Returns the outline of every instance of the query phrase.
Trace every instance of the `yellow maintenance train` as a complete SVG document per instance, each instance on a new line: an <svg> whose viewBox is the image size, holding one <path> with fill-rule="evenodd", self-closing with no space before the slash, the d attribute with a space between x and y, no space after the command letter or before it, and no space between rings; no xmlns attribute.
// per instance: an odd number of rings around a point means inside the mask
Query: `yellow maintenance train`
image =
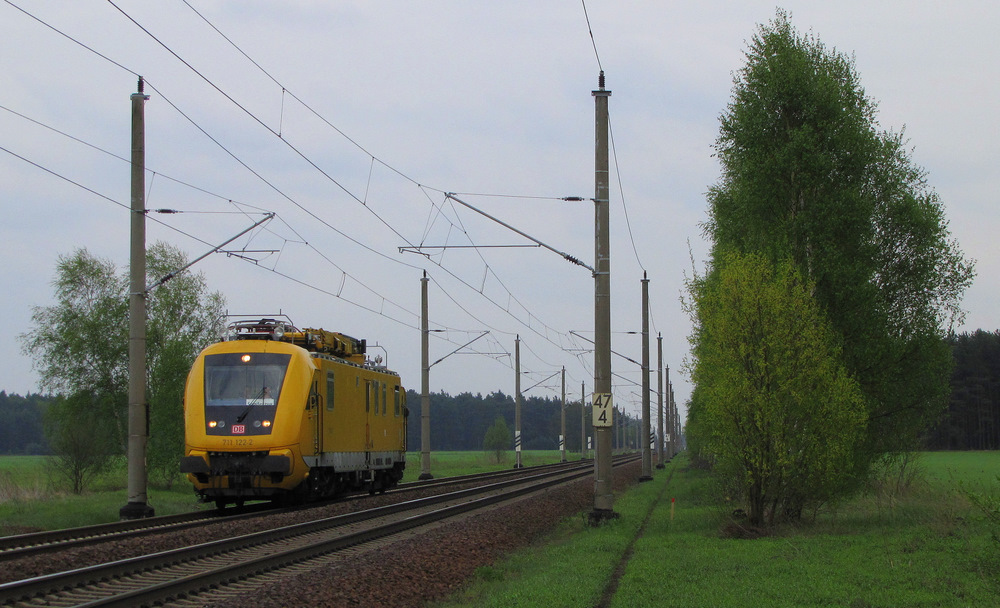
<svg viewBox="0 0 1000 608"><path fill-rule="evenodd" d="M180 464L200 498L221 508L230 503L241 505L248 500L282 500L299 501L331 497L348 490L384 491L401 480L405 464L407 412L405 394L398 375L366 357L366 341L319 329L298 329L282 320L268 318L230 323L227 338L202 350L188 375L184 396L185 454Z"/></svg>

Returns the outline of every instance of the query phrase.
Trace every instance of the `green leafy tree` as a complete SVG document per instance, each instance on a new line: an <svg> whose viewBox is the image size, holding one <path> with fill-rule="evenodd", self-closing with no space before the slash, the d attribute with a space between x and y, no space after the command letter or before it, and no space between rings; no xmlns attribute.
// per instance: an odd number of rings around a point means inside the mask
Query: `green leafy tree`
<svg viewBox="0 0 1000 608"><path fill-rule="evenodd" d="M791 262L773 264L762 255L729 253L721 257L719 267L692 285L696 326L692 377L697 386L699 406L692 416L697 422L688 432L694 435L701 456L709 458L726 480L726 485L744 500L750 524L773 524L777 518L799 518L804 508L835 498L851 485L853 458L866 421L860 390L840 363L834 333L810 294L813 286L803 280Z"/></svg>
<svg viewBox="0 0 1000 608"><path fill-rule="evenodd" d="M83 248L70 255L59 257L54 282L56 304L50 306L33 308L32 319L33 325L30 331L19 336L24 351L33 358L33 367L39 374L39 383L43 389L65 396L86 392L88 399L73 400L76 405L87 408L91 416L103 420L123 452L127 435L127 375L128 321L127 288L120 282L114 262L97 258Z"/></svg>
<svg viewBox="0 0 1000 608"><path fill-rule="evenodd" d="M128 396L128 268L118 271L113 262L96 258L84 248L59 258L54 281L56 304L33 309L31 330L20 337L24 351L31 356L42 387L67 398L66 407L57 408L56 417L66 417L76 407L108 428L117 453L124 453L127 442ZM185 272L151 291L147 299L147 396L150 406L150 440L147 453L150 470L169 484L174 478L183 446L182 393L187 371L200 349L220 336L224 303L220 294L209 291L202 274ZM168 275L186 264L184 253L164 243L155 243L147 251L147 272L152 279ZM68 418L67 423L49 427L84 433L82 426Z"/></svg>
<svg viewBox="0 0 1000 608"><path fill-rule="evenodd" d="M510 448L511 440L512 442L511 434L503 417L497 416L494 422L487 430L483 442L483 449L492 455L497 463L501 463L505 461L507 452Z"/></svg>
<svg viewBox="0 0 1000 608"><path fill-rule="evenodd" d="M911 162L902 134L882 131L876 120L876 105L863 91L852 58L828 49L812 35L800 35L791 25L788 15L780 10L771 24L761 27L749 44L744 68L736 75L732 100L723 115L716 148L723 176L709 192L709 218L705 230L713 242L713 264L722 265L722 251L759 252L776 264L789 258L811 286L811 292L835 334L844 366L861 388L866 410L865 438L857 452L857 470L865 470L885 454L913 448L927 425L937 417L947 399L951 356L943 337L961 316L959 300L975 274L950 235L940 199L927 185L925 172Z"/></svg>
<svg viewBox="0 0 1000 608"><path fill-rule="evenodd" d="M45 420L46 432L54 457L50 462L54 476L66 481L74 494L81 494L96 476L107 469L118 452L112 428L90 413L101 408L100 397L87 391L77 391L69 397L57 397L46 413Z"/></svg>
<svg viewBox="0 0 1000 608"><path fill-rule="evenodd" d="M179 467L184 445L183 412L183 391L188 372L199 351L222 336L225 302L220 292L210 292L203 274L188 271L175 276L152 291L147 305L147 364L151 435L149 440L147 458L149 469L169 487L180 476ZM152 278L160 278L174 272L189 262L181 250L157 242L148 250L147 273Z"/></svg>

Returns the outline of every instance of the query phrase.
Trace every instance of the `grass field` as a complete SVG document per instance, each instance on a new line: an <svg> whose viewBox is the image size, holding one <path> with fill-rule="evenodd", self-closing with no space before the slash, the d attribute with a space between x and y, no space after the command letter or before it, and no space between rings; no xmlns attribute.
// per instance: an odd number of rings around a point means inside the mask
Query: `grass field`
<svg viewBox="0 0 1000 608"><path fill-rule="evenodd" d="M677 606L696 607L759 606L933 607L1000 606L1000 526L965 499L965 491L1000 496L1000 452L966 452L962 453L924 453L917 461L909 487L897 492L893 483L816 514L810 521L778 529L774 535L747 541L726 538L719 532L731 522L732 506L717 501L707 473L688 469L682 455L664 469L656 472L653 480L616 497L614 508L622 518L595 529L587 526L584 515L567 519L549 538L494 565L480 569L470 585L438 608L474 606L576 607L597 605L628 547L632 547L610 607ZM1 457L0 462L0 534L85 525L114 520L126 499L124 464L104 476L83 496L70 495L51 481L43 457ZM431 472L437 478L513 467L513 455L499 465L480 452L432 453ZM181 480L172 491L150 488L150 501L159 515L198 508L189 484ZM522 461L527 465L558 461L558 452L523 452ZM420 475L420 453L409 453L405 482Z"/></svg>
<svg viewBox="0 0 1000 608"><path fill-rule="evenodd" d="M483 473L514 468L515 457L513 451L507 453L506 458L499 463L494 460L491 454L484 452L431 452L430 471L434 478ZM561 454L557 451L546 451L524 450L522 454L522 466L533 466L558 462ZM406 467L403 482L416 481L421 473L421 454L417 452L407 452ZM572 461L581 459L579 453L567 452L567 460Z"/></svg>
<svg viewBox="0 0 1000 608"><path fill-rule="evenodd" d="M720 532L730 521L731 508L714 500L711 481L704 472L687 469L683 457L675 458L666 471L657 471L653 482L639 485L614 501L620 519L594 530L580 517L566 521L552 537L493 566L481 569L474 583L438 608L473 606L517 607L597 606L620 559L634 539L635 544L610 605L614 607L675 606L681 607L808 606L883 607L996 606L1000 603L1000 530L965 499L961 489L973 486L999 494L1000 452L926 454L918 462L920 472L907 490L899 493L874 492L817 514L814 521L781 528L772 536L750 540L724 539Z"/></svg>
<svg viewBox="0 0 1000 608"><path fill-rule="evenodd" d="M80 495L74 495L51 469L47 458L43 456L0 456L0 536L34 531L58 529L117 521L119 509L127 503L126 479L127 473L126 463L122 460L94 481L89 490ZM208 508L197 503L190 485L185 479L181 479L169 490L151 485L148 489L149 504L154 506L157 516Z"/></svg>
<svg viewBox="0 0 1000 608"><path fill-rule="evenodd" d="M50 469L45 456L2 456L0 460L0 536L43 530L60 529L116 521L120 508L127 503L126 481L128 472L123 460L98 478L83 495L73 495ZM431 452L431 474L437 478L513 468L514 452L508 453L506 460L497 464L484 452ZM151 483L148 488L149 502L158 516L211 508L213 505L199 504L187 479L182 477L168 490ZM556 462L560 459L558 451L523 451L522 464L526 466ZM421 472L420 452L408 452L404 482L416 481ZM568 460L578 459L580 455L567 453Z"/></svg>

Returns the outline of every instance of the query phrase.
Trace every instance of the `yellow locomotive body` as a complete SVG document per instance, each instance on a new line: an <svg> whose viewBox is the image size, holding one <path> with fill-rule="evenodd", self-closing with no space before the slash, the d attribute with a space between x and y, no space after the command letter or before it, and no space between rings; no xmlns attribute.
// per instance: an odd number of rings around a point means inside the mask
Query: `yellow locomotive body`
<svg viewBox="0 0 1000 608"><path fill-rule="evenodd" d="M347 490L383 491L401 480L405 463L407 409L399 375L365 358L365 342L332 332L310 329L301 331L273 318L230 325L231 339L211 345L198 356L188 377L184 396L185 454L180 464L201 499L222 505L258 499L311 499L329 497Z"/></svg>

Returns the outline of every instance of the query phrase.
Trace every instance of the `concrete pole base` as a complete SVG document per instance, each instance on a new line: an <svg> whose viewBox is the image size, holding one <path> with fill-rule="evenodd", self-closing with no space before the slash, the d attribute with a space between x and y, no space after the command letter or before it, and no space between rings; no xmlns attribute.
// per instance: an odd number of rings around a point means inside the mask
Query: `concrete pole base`
<svg viewBox="0 0 1000 608"><path fill-rule="evenodd" d="M652 476L640 476L637 480L641 483L650 481L654 480Z"/></svg>
<svg viewBox="0 0 1000 608"><path fill-rule="evenodd" d="M130 502L120 509L119 514L120 520L132 520L153 517L155 513L154 509L146 503Z"/></svg>
<svg viewBox="0 0 1000 608"><path fill-rule="evenodd" d="M600 509L594 508L588 515L588 522L591 527L595 527L602 524L602 523L620 518L620 514L610 509Z"/></svg>
<svg viewBox="0 0 1000 608"><path fill-rule="evenodd" d="M434 476L430 473L421 473L418 478L418 480L429 480L434 479Z"/></svg>

